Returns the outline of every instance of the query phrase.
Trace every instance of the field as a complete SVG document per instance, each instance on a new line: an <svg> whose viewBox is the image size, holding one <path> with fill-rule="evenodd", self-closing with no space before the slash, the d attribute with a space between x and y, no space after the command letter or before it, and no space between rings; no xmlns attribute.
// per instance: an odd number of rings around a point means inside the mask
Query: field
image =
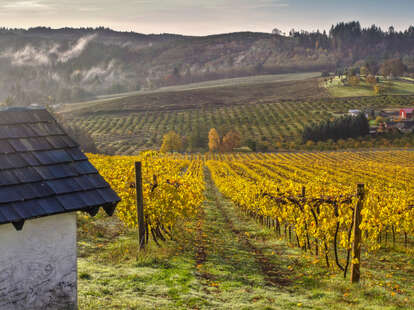
<svg viewBox="0 0 414 310"><path fill-rule="evenodd" d="M222 135L231 128L238 130L243 138L275 144L279 141L293 142L298 139L304 126L340 115L352 109L377 108L398 108L412 105L414 96L391 96L330 98L325 88L320 88L318 79L309 79L301 81L254 83L255 79L251 77L251 84L233 86L202 88L190 90L161 92L127 97L100 102L68 105L59 112L70 122L75 124L91 134L97 143L99 151L108 154L123 154L128 155L137 154L140 150L158 148L165 133L172 130L188 138L193 135L206 139L209 129L215 127Z"/></svg>
<svg viewBox="0 0 414 310"><path fill-rule="evenodd" d="M180 184L176 189L188 193L187 182L201 182L205 188L204 201L187 199L191 210L190 215L181 214L170 223L172 240L168 239L157 247L151 238L146 251L138 251L137 233L134 225L127 227L123 223L130 223L124 212L128 206L120 205L121 217L91 219L79 216L79 301L81 309L230 309L410 309L414 308L413 210L407 206L413 203L414 195L412 185L413 152L407 151L269 154L243 154L170 155L166 156L150 153L134 157L89 156L92 161L111 184L128 201L133 192L125 192L125 183L131 174L132 163L136 160L144 160L144 197L149 215L157 205L148 197L154 192L147 190L154 184L153 175L158 175L161 186L168 177L168 186L159 188L161 192L170 191L172 184ZM341 201L356 190L356 183L365 183L366 195L363 203L361 274L361 284L351 286L336 263L344 265L349 245L346 241L350 215L347 205ZM306 197L312 199L324 195L337 202L339 209L338 217L329 215L329 202L321 203L317 217L319 225L315 226L310 211L314 207L308 203L303 214L278 200L282 209L276 208L269 195L288 197L303 194L301 186L306 186ZM333 238L335 223L339 223L338 240ZM161 168L169 163L175 170L170 172ZM257 196L259 190L267 195ZM328 247L327 251L322 250L323 245ZM327 257L331 265L326 266ZM275 226L277 219L280 229ZM199 187L191 195L200 191Z"/></svg>
<svg viewBox="0 0 414 310"><path fill-rule="evenodd" d="M344 85L341 83L338 77L335 77L332 81L324 82L323 86L324 85L332 97L345 97L368 96L376 96L372 85L369 84L362 78L360 84L356 86ZM385 88L385 92L384 95L414 95L414 82L408 79L392 80L389 81L381 79L379 85Z"/></svg>
<svg viewBox="0 0 414 310"><path fill-rule="evenodd" d="M100 104L104 101L109 101L115 99L119 99L139 95L155 94L165 92L176 92L193 90L211 88L247 85L252 85L270 83L294 81L299 81L317 77L320 77L320 72L311 72L307 73L296 73L280 74L258 75L246 77L223 79L179 85L161 87L153 90L144 90L108 95L97 96L97 99L85 102L67 104L63 107L63 111L70 111L94 104Z"/></svg>
<svg viewBox="0 0 414 310"><path fill-rule="evenodd" d="M319 73L292 73L290 74L283 74L245 77L241 78L223 79L197 83L193 83L159 88L154 90L147 90L116 95L104 96L99 97L98 100L63 105L59 110L62 112L68 112L76 114L103 111L113 111L137 109L142 111L151 110L167 110L193 108L199 108L204 106L213 105L240 104L239 100L244 100L247 104L252 98L252 87L257 92L267 97L280 98L284 98L290 95L289 99L295 91L299 97L304 97L315 95L314 90L317 85L314 80L309 80L319 75ZM299 81L303 81L303 85L297 85Z"/></svg>

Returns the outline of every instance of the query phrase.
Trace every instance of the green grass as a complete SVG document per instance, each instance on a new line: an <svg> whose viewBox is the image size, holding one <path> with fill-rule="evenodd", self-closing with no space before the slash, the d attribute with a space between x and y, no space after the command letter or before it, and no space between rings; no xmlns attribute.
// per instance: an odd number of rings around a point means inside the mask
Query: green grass
<svg viewBox="0 0 414 310"><path fill-rule="evenodd" d="M328 89L330 94L334 97L347 97L370 96L374 96L375 94L371 86L364 83L361 83L361 85L355 86L339 86L331 87Z"/></svg>
<svg viewBox="0 0 414 310"><path fill-rule="evenodd" d="M412 309L414 305L414 257L398 246L394 249L383 249L367 256L363 255L362 264L362 282L358 285L351 285L340 273L324 268L323 259L305 255L298 249L276 236L275 232L264 227L239 212L237 208L220 194L207 174L207 198L203 205L204 212L195 220L180 227L176 232L174 241L169 241L158 249L152 242L146 251L139 252L136 233L125 228L113 218L87 219L83 216L79 220L79 309Z"/></svg>
<svg viewBox="0 0 414 310"><path fill-rule="evenodd" d="M393 81L391 82L391 86L390 93L391 93L395 95L409 95L414 94L414 82L398 81Z"/></svg>
<svg viewBox="0 0 414 310"><path fill-rule="evenodd" d="M366 83L363 78L358 86L342 85L336 77L332 83L328 82L324 84L329 92L331 96L340 98L343 97L373 96L377 96L376 95L371 84ZM378 84L386 88L385 95L414 95L414 83L409 80L393 80L389 81L383 80Z"/></svg>

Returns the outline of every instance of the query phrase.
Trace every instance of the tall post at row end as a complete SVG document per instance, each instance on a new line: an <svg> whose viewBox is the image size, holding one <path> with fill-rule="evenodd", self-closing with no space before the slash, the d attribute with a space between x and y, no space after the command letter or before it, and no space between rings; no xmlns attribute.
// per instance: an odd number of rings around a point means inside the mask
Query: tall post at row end
<svg viewBox="0 0 414 310"><path fill-rule="evenodd" d="M145 233L146 227L145 229L144 209L143 211L144 206L143 199L142 176L142 166L141 162L135 162L136 182L136 193L137 209L137 213L139 240L140 249L144 249L145 247Z"/></svg>
<svg viewBox="0 0 414 310"><path fill-rule="evenodd" d="M351 283L358 283L360 279L360 267L361 245L361 232L360 225L362 221L361 211L363 206L364 194L364 184L358 184L357 191L358 202L354 210L354 221L353 232L354 238L352 246L352 256L351 279Z"/></svg>

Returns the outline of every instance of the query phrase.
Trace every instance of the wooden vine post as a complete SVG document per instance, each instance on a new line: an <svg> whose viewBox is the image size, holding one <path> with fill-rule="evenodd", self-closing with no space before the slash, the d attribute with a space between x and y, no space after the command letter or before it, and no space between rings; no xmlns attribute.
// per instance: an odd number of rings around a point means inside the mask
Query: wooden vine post
<svg viewBox="0 0 414 310"><path fill-rule="evenodd" d="M353 232L354 238L352 246L352 255L351 278L351 283L358 283L360 279L360 267L361 245L361 232L360 225L362 220L361 211L363 206L364 194L364 184L358 184L357 191L358 202L354 210L354 221Z"/></svg>
<svg viewBox="0 0 414 310"><path fill-rule="evenodd" d="M144 212L143 207L144 209L143 199L142 176L142 166L141 162L135 162L136 182L136 196L137 206L138 228L140 250L144 249L145 247L145 235L146 229L145 225Z"/></svg>

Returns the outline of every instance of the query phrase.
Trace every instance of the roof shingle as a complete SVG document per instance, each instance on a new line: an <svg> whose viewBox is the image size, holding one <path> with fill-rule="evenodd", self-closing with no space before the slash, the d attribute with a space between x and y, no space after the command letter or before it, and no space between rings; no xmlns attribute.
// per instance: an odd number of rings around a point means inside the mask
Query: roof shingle
<svg viewBox="0 0 414 310"><path fill-rule="evenodd" d="M0 224L21 222L28 219L75 211L86 211L92 215L96 214L99 207L103 207L108 214L112 215L114 208L120 199L80 150L78 145L63 130L49 112L43 109L30 109L19 108L0 111Z"/></svg>

